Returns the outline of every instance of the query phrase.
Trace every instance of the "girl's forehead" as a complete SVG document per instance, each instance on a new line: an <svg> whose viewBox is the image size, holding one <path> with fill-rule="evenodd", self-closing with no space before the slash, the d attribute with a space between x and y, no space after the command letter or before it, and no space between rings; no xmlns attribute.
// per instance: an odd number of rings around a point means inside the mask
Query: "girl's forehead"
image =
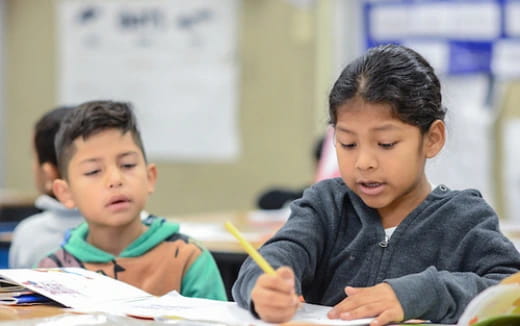
<svg viewBox="0 0 520 326"><path fill-rule="evenodd" d="M397 117L391 105L382 103L371 103L366 101L352 100L346 102L338 108L336 118L336 132L362 135L366 133L373 134L381 134L391 132L404 132L409 131L415 134L418 128L403 121Z"/></svg>
<svg viewBox="0 0 520 326"><path fill-rule="evenodd" d="M338 108L337 113L337 119L338 123L342 121L346 122L354 120L372 120L379 121L386 120L394 120L401 121L395 116L394 111L390 105L385 103L373 103L369 102L356 98L347 101Z"/></svg>

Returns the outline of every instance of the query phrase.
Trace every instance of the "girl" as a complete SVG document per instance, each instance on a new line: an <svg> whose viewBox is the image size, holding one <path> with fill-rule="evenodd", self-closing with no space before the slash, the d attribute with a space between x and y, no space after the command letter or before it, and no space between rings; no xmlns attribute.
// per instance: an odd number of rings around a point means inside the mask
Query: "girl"
<svg viewBox="0 0 520 326"><path fill-rule="evenodd" d="M307 189L302 198L291 205L291 216L283 228L260 249L261 254L277 269L275 275L264 274L249 258L243 265L233 289L233 297L241 305L268 322L283 322L291 319L299 305L298 295L302 295L306 302L333 306L327 317L347 320L374 316L371 326L414 318L444 323L455 323L469 301L477 294L520 268L520 255L510 241L499 232L497 215L476 190L453 191L442 185L433 188L425 174L426 160L435 156L443 147L445 140L445 110L441 103L440 83L427 61L411 49L396 45L375 47L347 66L334 85L329 98L330 122L335 131L335 144L341 178L325 180Z"/></svg>

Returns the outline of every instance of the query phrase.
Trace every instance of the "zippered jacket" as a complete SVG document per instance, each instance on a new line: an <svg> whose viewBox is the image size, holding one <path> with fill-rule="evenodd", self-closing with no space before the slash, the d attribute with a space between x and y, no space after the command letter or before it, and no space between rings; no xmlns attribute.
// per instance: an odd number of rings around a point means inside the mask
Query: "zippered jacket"
<svg viewBox="0 0 520 326"><path fill-rule="evenodd" d="M385 281L392 287L404 311L405 319L417 318L440 323L455 323L470 300L480 292L520 269L520 254L511 242L499 230L497 215L476 190L453 191L442 185L435 188L397 227L388 242L378 212L365 204L341 179L337 178L319 182L305 191L303 197L291 204L291 214L285 225L259 251L275 269L284 265L292 268L295 274L297 294L302 294L306 302L332 306L345 299L344 286L369 287ZM239 304L255 313L251 301L251 291L262 270L249 258L242 266L232 291L233 297Z"/></svg>

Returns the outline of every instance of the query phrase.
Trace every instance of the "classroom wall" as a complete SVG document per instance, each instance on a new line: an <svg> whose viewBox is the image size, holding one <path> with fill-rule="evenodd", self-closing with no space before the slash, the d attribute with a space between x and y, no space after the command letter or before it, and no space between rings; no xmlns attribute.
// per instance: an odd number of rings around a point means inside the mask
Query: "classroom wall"
<svg viewBox="0 0 520 326"><path fill-rule="evenodd" d="M326 106L316 108L324 101L317 101L316 96L324 96L315 92L316 63L315 58L316 49L315 18L315 7L303 8L295 7L290 1L276 0L242 0L240 9L239 36L240 72L239 95L239 126L241 141L241 154L236 162L229 164L158 164L159 176L157 188L149 203L148 210L161 215L182 214L209 211L242 210L253 208L255 196L263 189L274 184L298 187L309 183L313 179L312 145L326 123L320 110L326 111ZM6 187L28 192L34 192L31 170L31 128L36 119L45 111L56 105L56 49L54 0L14 0L6 3L6 98L5 119L6 123L5 166Z"/></svg>
<svg viewBox="0 0 520 326"><path fill-rule="evenodd" d="M5 105L4 98L4 73L5 69L4 60L4 50L5 24L5 4L6 0L0 0L0 188L4 188L4 171L5 153L1 149L3 143L5 138L5 126L4 109Z"/></svg>

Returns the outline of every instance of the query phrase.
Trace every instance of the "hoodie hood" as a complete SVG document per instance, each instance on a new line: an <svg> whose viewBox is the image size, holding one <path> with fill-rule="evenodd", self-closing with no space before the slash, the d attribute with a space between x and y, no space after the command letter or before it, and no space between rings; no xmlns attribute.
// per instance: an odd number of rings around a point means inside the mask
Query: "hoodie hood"
<svg viewBox="0 0 520 326"><path fill-rule="evenodd" d="M50 196L46 195L39 195L35 201L35 206L39 209L43 211L50 211L56 213L53 215L65 216L63 217L70 216L81 216L80 212L76 209L70 209L66 207L60 202L56 199Z"/></svg>
<svg viewBox="0 0 520 326"><path fill-rule="evenodd" d="M142 255L172 235L179 231L179 224L167 222L165 219L154 216L150 216L142 221L148 228L143 234L136 239L126 248L120 253L119 257L137 257ZM117 257L113 255L95 247L86 241L89 230L87 222L81 224L76 228L70 232L65 240L64 248L73 255L83 262L94 262L98 263L114 261Z"/></svg>

